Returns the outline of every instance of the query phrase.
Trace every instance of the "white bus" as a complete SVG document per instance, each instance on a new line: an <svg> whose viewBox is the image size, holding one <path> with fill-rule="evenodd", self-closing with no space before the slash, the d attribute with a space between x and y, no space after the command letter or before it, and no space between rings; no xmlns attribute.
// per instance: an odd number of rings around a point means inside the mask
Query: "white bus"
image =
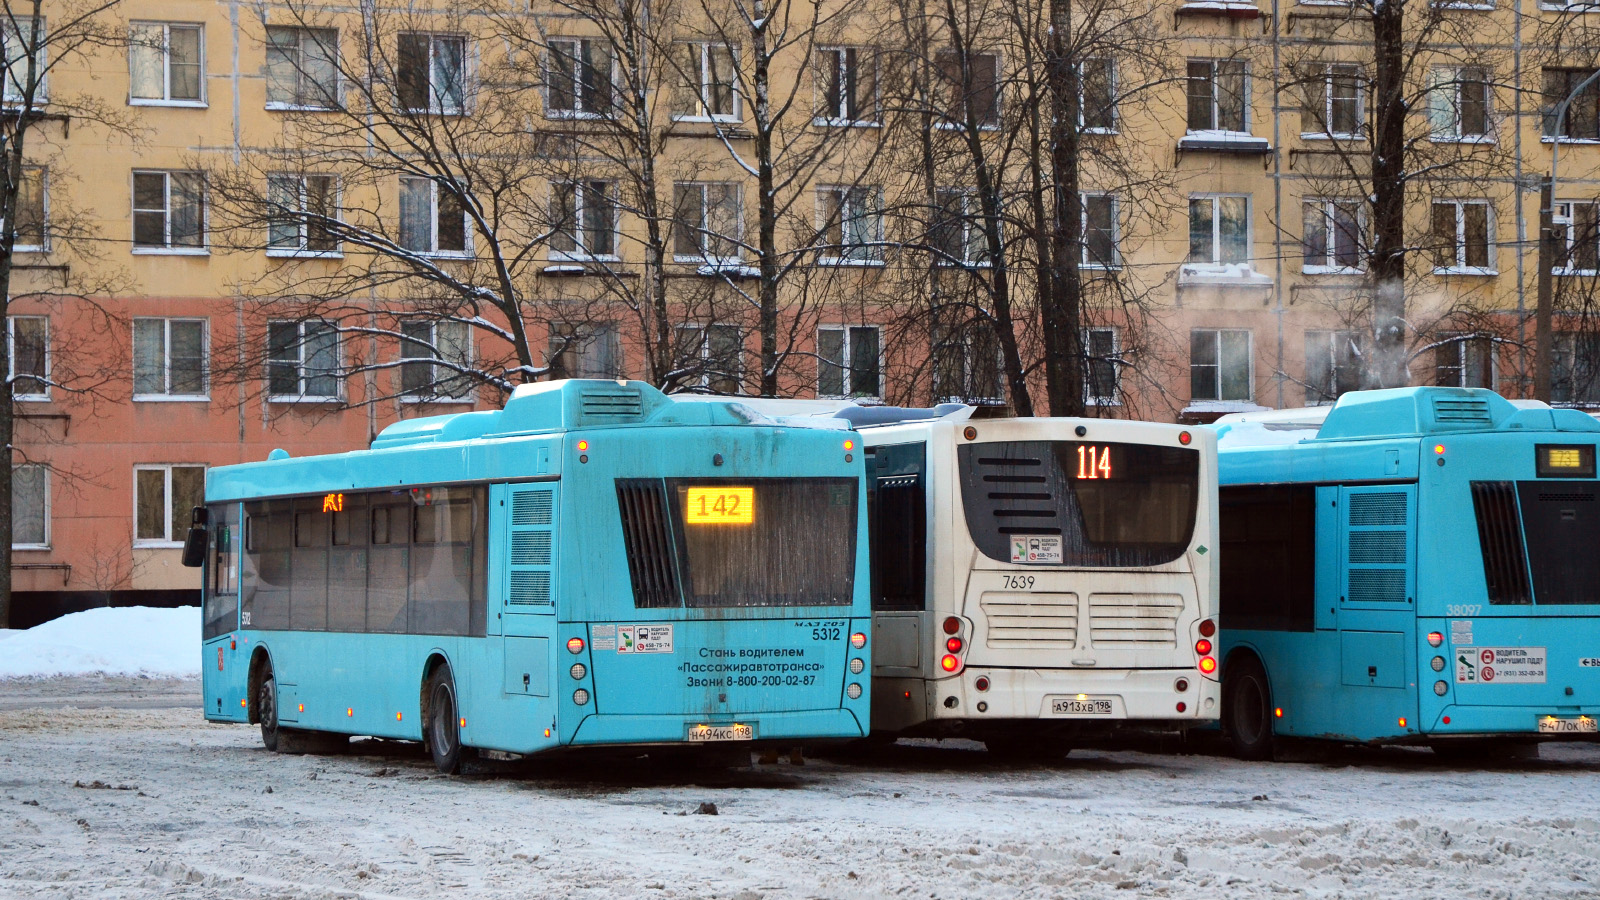
<svg viewBox="0 0 1600 900"><path fill-rule="evenodd" d="M992 752L1013 756L1059 758L1076 746L1130 731L1177 731L1214 722L1221 709L1217 665L1218 530L1215 434L1209 429L1109 419L973 418L973 408L951 404L931 410L864 407L837 400L830 411L812 401L746 401L758 411L790 422L827 417L848 421L860 435L868 466L873 619L872 733L876 736L965 737L983 741Z"/></svg>

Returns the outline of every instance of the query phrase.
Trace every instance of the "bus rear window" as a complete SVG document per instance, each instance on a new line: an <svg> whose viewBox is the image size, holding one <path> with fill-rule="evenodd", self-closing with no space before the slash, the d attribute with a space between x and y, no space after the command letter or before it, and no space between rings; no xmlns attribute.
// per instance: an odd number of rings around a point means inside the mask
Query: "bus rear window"
<svg viewBox="0 0 1600 900"><path fill-rule="evenodd" d="M1192 449L1125 443L1069 441L1023 441L970 444L958 448L963 502L970 534L981 552L1000 562L1098 567L1139 567L1168 563L1185 553L1193 532L1199 489L1199 451Z"/></svg>
<svg viewBox="0 0 1600 900"><path fill-rule="evenodd" d="M692 608L747 607L846 606L852 604L855 578L858 481L846 478L750 480L644 479L618 481L618 490L636 605L640 607L670 607L682 604ZM660 510L663 503L670 530L661 528Z"/></svg>

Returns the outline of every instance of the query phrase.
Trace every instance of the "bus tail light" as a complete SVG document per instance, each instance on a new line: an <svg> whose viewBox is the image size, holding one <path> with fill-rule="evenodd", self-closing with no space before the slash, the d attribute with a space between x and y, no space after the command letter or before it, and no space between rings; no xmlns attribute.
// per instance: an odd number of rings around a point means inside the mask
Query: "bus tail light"
<svg viewBox="0 0 1600 900"><path fill-rule="evenodd" d="M1217 669L1217 662L1212 656L1202 656L1198 663L1198 667L1201 672L1206 675L1213 675Z"/></svg>
<svg viewBox="0 0 1600 900"><path fill-rule="evenodd" d="M963 640L959 637L951 637L946 640L946 650L950 653L954 654L962 652L963 647Z"/></svg>
<svg viewBox="0 0 1600 900"><path fill-rule="evenodd" d="M1216 625L1214 621L1209 619L1205 619L1200 622L1198 626L1198 630L1201 636L1207 638L1213 637L1216 633Z"/></svg>
<svg viewBox="0 0 1600 900"><path fill-rule="evenodd" d="M1449 688L1447 682L1440 680L1435 683L1433 687L1434 693L1438 696L1443 696L1448 692Z"/></svg>
<svg viewBox="0 0 1600 900"><path fill-rule="evenodd" d="M1212 650L1212 645L1209 640L1202 638L1196 642L1195 647L1196 652L1203 656L1209 655Z"/></svg>
<svg viewBox="0 0 1600 900"><path fill-rule="evenodd" d="M943 671L947 673L954 673L958 671L961 665L959 658L950 654L946 654L941 659L940 664Z"/></svg>
<svg viewBox="0 0 1600 900"><path fill-rule="evenodd" d="M860 649L864 648L867 639L865 634L861 632L855 632L850 637L850 644L855 649Z"/></svg>
<svg viewBox="0 0 1600 900"><path fill-rule="evenodd" d="M961 620L956 617L952 616L945 619L942 626L945 634L950 635L955 635L961 630Z"/></svg>
<svg viewBox="0 0 1600 900"><path fill-rule="evenodd" d="M566 646L570 653L574 654L578 654L583 651L585 644L584 640L580 637L572 637L567 642Z"/></svg>
<svg viewBox="0 0 1600 900"><path fill-rule="evenodd" d="M1429 645L1436 648L1442 645L1443 641L1443 636L1441 632L1434 631L1427 634L1427 640Z"/></svg>
<svg viewBox="0 0 1600 900"><path fill-rule="evenodd" d="M963 658L967 644L961 633L965 624L960 617L951 616L943 619L942 628L946 636L942 646L943 655L938 659L941 670L946 674L957 674L965 667Z"/></svg>
<svg viewBox="0 0 1600 900"><path fill-rule="evenodd" d="M990 679L986 676L980 676L975 680L974 685L975 689L980 692L986 692L990 686Z"/></svg>

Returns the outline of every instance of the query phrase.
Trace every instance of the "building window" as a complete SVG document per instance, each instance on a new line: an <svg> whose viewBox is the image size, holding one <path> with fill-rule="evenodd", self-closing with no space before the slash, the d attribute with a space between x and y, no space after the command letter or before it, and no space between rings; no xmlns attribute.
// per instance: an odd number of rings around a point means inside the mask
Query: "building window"
<svg viewBox="0 0 1600 900"><path fill-rule="evenodd" d="M204 504L204 487L205 467L200 465L141 465L135 467L135 544L139 546L181 546L190 523L193 507Z"/></svg>
<svg viewBox="0 0 1600 900"><path fill-rule="evenodd" d="M1251 332L1247 330L1196 329L1191 331L1191 401L1250 401L1253 393Z"/></svg>
<svg viewBox="0 0 1600 900"><path fill-rule="evenodd" d="M335 178L327 175L269 175L268 180L269 230L268 255L317 255L336 254L340 248L338 242L325 223L337 220L338 214Z"/></svg>
<svg viewBox="0 0 1600 900"><path fill-rule="evenodd" d="M1435 385L1448 387L1493 388L1493 343L1487 336L1472 334L1443 336L1434 350L1435 368Z"/></svg>
<svg viewBox="0 0 1600 900"><path fill-rule="evenodd" d="M14 252L47 252L49 248L47 224L47 187L48 177L46 168L41 166L24 166L18 188L16 203L16 225L14 237Z"/></svg>
<svg viewBox="0 0 1600 900"><path fill-rule="evenodd" d="M737 56L735 49L725 44L706 42L676 44L681 77L679 88L675 95L672 113L674 118L695 120L738 121L739 115L736 74Z"/></svg>
<svg viewBox="0 0 1600 900"><path fill-rule="evenodd" d="M742 371L743 339L739 326L714 324L710 325L685 325L678 328L678 358L683 361L683 368L698 369L698 375L686 382L691 386L700 387L717 394L736 394L740 392Z"/></svg>
<svg viewBox="0 0 1600 900"><path fill-rule="evenodd" d="M1303 272L1310 274L1348 274L1361 272L1364 268L1361 246L1361 200L1314 198L1305 200L1303 210Z"/></svg>
<svg viewBox="0 0 1600 900"><path fill-rule="evenodd" d="M445 189L429 178L400 177L400 214L399 243L404 249L432 255L466 255L470 252L468 223L465 209L455 194Z"/></svg>
<svg viewBox="0 0 1600 900"><path fill-rule="evenodd" d="M336 400L340 398L339 382L338 337L336 328L332 323L321 321L275 321L268 324L268 374L270 399L286 401L309 400Z"/></svg>
<svg viewBox="0 0 1600 900"><path fill-rule="evenodd" d="M547 356L550 379L585 378L603 378L612 379L624 377L619 337L616 324L609 322L579 324L571 323L551 323Z"/></svg>
<svg viewBox="0 0 1600 900"><path fill-rule="evenodd" d="M1572 100L1561 123L1559 137L1571 140L1600 140L1600 81L1591 84ZM1559 104L1569 97L1577 86L1594 73L1594 69L1565 69L1547 68L1543 70L1544 92L1544 121L1543 134L1548 138L1556 135L1555 115Z"/></svg>
<svg viewBox="0 0 1600 900"><path fill-rule="evenodd" d="M1434 244L1435 273L1494 274L1492 255L1492 210L1488 202L1483 200L1434 200L1432 204L1432 240Z"/></svg>
<svg viewBox="0 0 1600 900"><path fill-rule="evenodd" d="M1119 404L1120 370L1120 347L1118 329L1106 327L1085 329L1082 333L1084 352L1084 395L1086 403L1096 406L1113 406Z"/></svg>
<svg viewBox="0 0 1600 900"><path fill-rule="evenodd" d="M47 67L46 49L49 43L48 32L35 48L34 67L35 84L32 97L28 97L28 49L34 42L34 21L26 11L19 9L15 15L0 23L0 43L3 47L5 70L3 100L6 105L29 104L35 108L47 102ZM40 17L39 25L44 26L44 20Z"/></svg>
<svg viewBox="0 0 1600 900"><path fill-rule="evenodd" d="M1193 196L1189 202L1189 251L1186 262L1206 265L1249 264L1250 199L1248 195Z"/></svg>
<svg viewBox="0 0 1600 900"><path fill-rule="evenodd" d="M1333 63L1319 66L1308 75L1305 82L1305 101L1302 111L1302 134L1309 137L1360 138L1364 125L1361 68L1357 65Z"/></svg>
<svg viewBox="0 0 1600 900"><path fill-rule="evenodd" d="M1114 194L1082 194L1082 239L1083 247L1081 266L1100 269L1120 268L1121 262L1118 246L1118 226L1117 203Z"/></svg>
<svg viewBox="0 0 1600 900"><path fill-rule="evenodd" d="M818 187L819 214L822 219L822 263L827 264L879 263L882 259L882 221L878 187Z"/></svg>
<svg viewBox="0 0 1600 900"><path fill-rule="evenodd" d="M49 361L49 319L42 316L9 316L7 322L13 400L43 401L50 399Z"/></svg>
<svg viewBox="0 0 1600 900"><path fill-rule="evenodd" d="M48 468L37 463L13 466L12 479L12 549L48 549L50 513Z"/></svg>
<svg viewBox="0 0 1600 900"><path fill-rule="evenodd" d="M1589 333L1559 332L1554 335L1551 380L1551 398L1553 403L1560 405L1593 406L1600 405L1600 335Z"/></svg>
<svg viewBox="0 0 1600 900"><path fill-rule="evenodd" d="M129 52L131 79L130 99L133 104L163 104L202 105L204 101L203 90L203 27L196 24L150 23L133 23L130 28Z"/></svg>
<svg viewBox="0 0 1600 900"><path fill-rule="evenodd" d="M1114 60L1108 57L1096 57L1083 60L1080 66L1080 124L1084 131L1096 133L1114 133L1116 129L1116 83Z"/></svg>
<svg viewBox="0 0 1600 900"><path fill-rule="evenodd" d="M584 38L551 38L548 43L546 82L547 86L546 105L547 116L553 118L577 118L604 117L612 114L615 104L614 65L611 47L604 40Z"/></svg>
<svg viewBox="0 0 1600 900"><path fill-rule="evenodd" d="M689 183L681 182L674 185L673 251L676 261L712 266L736 264L739 260L742 225L741 190L737 183Z"/></svg>
<svg viewBox="0 0 1600 900"><path fill-rule="evenodd" d="M966 127L969 121L980 127L998 127L1000 120L1000 57L995 54L969 52L964 54L954 51L944 51L937 55L936 64L943 81L947 99L943 110L944 121L936 114L936 123L942 127Z"/></svg>
<svg viewBox="0 0 1600 900"><path fill-rule="evenodd" d="M134 172L133 177L133 226L135 251L203 252L205 248L205 192L203 176L197 172Z"/></svg>
<svg viewBox="0 0 1600 900"><path fill-rule="evenodd" d="M470 400L474 380L471 375L471 346L468 326L465 322L427 320L401 322L401 386L404 397L415 400Z"/></svg>
<svg viewBox="0 0 1600 900"><path fill-rule="evenodd" d="M1594 275L1600 268L1600 205L1592 202L1563 201L1554 203L1552 219L1553 227L1561 242L1561 256L1553 270L1556 274L1575 275Z"/></svg>
<svg viewBox="0 0 1600 900"><path fill-rule="evenodd" d="M1490 107L1492 92L1488 71L1479 67L1436 67L1431 74L1433 81L1428 96L1428 116L1433 139L1437 141L1455 141L1478 142L1491 140L1490 127Z"/></svg>
<svg viewBox="0 0 1600 900"><path fill-rule="evenodd" d="M941 402L960 402L978 405L999 405L1005 403L1005 395L1000 343L993 323L987 320L975 320L962 327L948 329L936 326L932 337L933 391L935 400Z"/></svg>
<svg viewBox="0 0 1600 900"><path fill-rule="evenodd" d="M134 380L134 398L139 400L162 399L206 399L207 392L207 322L203 319L135 318L133 324Z"/></svg>
<svg viewBox="0 0 1600 900"><path fill-rule="evenodd" d="M983 226L984 217L976 192L966 188L938 189L934 195L938 207L932 233L932 248L935 252L934 263L942 265L987 265L990 259L988 238Z"/></svg>
<svg viewBox="0 0 1600 900"><path fill-rule="evenodd" d="M825 326L818 329L817 350L819 359L817 392L819 397L878 397L881 393L880 331L877 326Z"/></svg>
<svg viewBox="0 0 1600 900"><path fill-rule="evenodd" d="M267 109L332 109L340 106L338 62L338 36L336 30L278 26L269 26L266 30L267 90Z"/></svg>
<svg viewBox="0 0 1600 900"><path fill-rule="evenodd" d="M466 111L467 77L467 42L465 36L452 34L411 34L398 35L397 85L400 107L406 111L442 114L460 114Z"/></svg>
<svg viewBox="0 0 1600 900"><path fill-rule="evenodd" d="M1305 332L1305 354L1306 362L1305 405L1318 405L1332 402L1347 392L1360 388L1361 356L1358 332L1345 330L1333 331L1309 331Z"/></svg>
<svg viewBox="0 0 1600 900"><path fill-rule="evenodd" d="M876 84L877 56L875 49L860 47L826 47L816 51L816 79L818 98L817 125L853 125L874 124L879 121Z"/></svg>
<svg viewBox="0 0 1600 900"><path fill-rule="evenodd" d="M1190 59L1187 65L1187 128L1190 133L1212 131L1243 133L1248 131L1248 84L1245 61L1240 60L1218 59Z"/></svg>
<svg viewBox="0 0 1600 900"><path fill-rule="evenodd" d="M554 217L555 230L551 238L551 260L617 259L617 243L618 210L614 183L601 180L556 183L553 188L555 202Z"/></svg>

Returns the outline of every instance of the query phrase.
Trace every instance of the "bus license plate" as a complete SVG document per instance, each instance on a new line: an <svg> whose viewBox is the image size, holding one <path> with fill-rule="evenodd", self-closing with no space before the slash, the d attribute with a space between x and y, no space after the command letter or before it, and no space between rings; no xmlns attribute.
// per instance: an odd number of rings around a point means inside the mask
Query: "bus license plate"
<svg viewBox="0 0 1600 900"><path fill-rule="evenodd" d="M689 728L687 739L690 743L733 741L753 741L753 727L745 724L733 724L731 725L697 725Z"/></svg>
<svg viewBox="0 0 1600 900"><path fill-rule="evenodd" d="M1052 704L1052 715L1075 715L1110 716L1113 712L1113 705L1111 699L1093 698L1083 700L1075 699L1053 699Z"/></svg>
<svg viewBox="0 0 1600 900"><path fill-rule="evenodd" d="M1538 732L1543 733L1568 734L1573 733L1595 733L1600 732L1600 721L1590 717L1565 718L1545 717L1538 721Z"/></svg>

